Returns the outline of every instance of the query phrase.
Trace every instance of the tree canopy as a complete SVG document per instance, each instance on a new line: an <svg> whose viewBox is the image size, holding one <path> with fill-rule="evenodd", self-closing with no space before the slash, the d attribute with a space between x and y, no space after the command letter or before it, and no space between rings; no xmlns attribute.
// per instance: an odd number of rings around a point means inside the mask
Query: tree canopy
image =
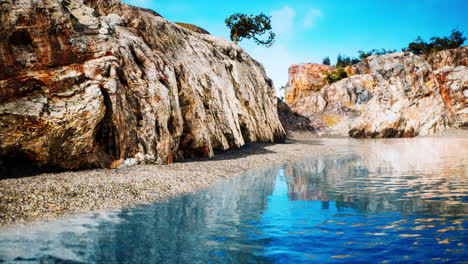
<svg viewBox="0 0 468 264"><path fill-rule="evenodd" d="M451 36L439 37L433 36L435 37L430 38L430 42L426 42L419 36L415 41L410 43L407 48L403 48L402 51L411 52L417 55L430 54L438 51L460 47L464 43L467 38L463 36L463 32L456 30L452 30Z"/></svg>
<svg viewBox="0 0 468 264"><path fill-rule="evenodd" d="M240 41L244 39L252 39L259 45L264 45L270 48L274 42L275 37L275 33L271 32L271 17L266 15L262 13L256 16L252 15L249 16L245 14L237 13L230 16L230 17L225 20L227 27L231 30L230 35L231 40L236 44ZM267 39L260 39L259 37L264 35L268 33Z"/></svg>

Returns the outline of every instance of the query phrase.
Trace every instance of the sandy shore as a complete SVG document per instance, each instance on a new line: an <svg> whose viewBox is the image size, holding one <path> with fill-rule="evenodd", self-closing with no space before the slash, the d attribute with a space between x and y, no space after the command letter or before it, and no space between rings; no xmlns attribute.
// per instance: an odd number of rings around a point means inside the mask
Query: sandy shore
<svg viewBox="0 0 468 264"><path fill-rule="evenodd" d="M50 174L43 174L35 176L15 179L0 180L0 228L16 224L36 221L53 219L59 216L72 214L87 213L98 210L117 208L158 201L204 189L225 179L251 171L269 167L291 161L299 160L307 156L324 155L342 152L344 146L363 143L358 140L346 138L322 139L308 133L293 133L285 144L251 144L240 149L226 151L218 154L213 159L203 159L177 163L170 165L144 165L118 169L106 169ZM468 137L467 130L452 130L438 137Z"/></svg>

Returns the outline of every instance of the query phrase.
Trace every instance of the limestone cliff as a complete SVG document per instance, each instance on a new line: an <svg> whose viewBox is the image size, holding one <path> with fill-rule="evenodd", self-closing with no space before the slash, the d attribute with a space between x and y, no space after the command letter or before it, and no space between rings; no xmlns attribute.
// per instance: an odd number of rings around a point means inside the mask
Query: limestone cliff
<svg viewBox="0 0 468 264"><path fill-rule="evenodd" d="M169 163L176 159L196 156L211 157L214 149L222 150L241 146L248 142L270 142L283 140L285 135L277 115L273 87L262 66L240 48L221 38L191 31L168 21L153 11L127 5L116 0L7 0L0 3L0 156L4 159L17 157L41 167L78 168L109 167L141 161Z"/></svg>
<svg viewBox="0 0 468 264"><path fill-rule="evenodd" d="M328 83L326 77L324 73L330 71L335 68L331 66L311 63L302 63L304 64L293 65L288 69L289 77L289 81L285 93L285 100L289 105L300 99L308 96L319 90Z"/></svg>
<svg viewBox="0 0 468 264"><path fill-rule="evenodd" d="M295 95L298 99L289 104L293 111L308 118L315 129L319 134L330 134L349 135L353 137L411 137L419 135L430 135L451 126L459 127L468 125L468 80L467 55L468 47L462 47L457 49L443 51L427 56L417 56L411 53L400 52L381 56L371 56L361 63L347 68L348 74L352 76L331 84L325 84L320 87L310 85L314 92L308 92L305 96ZM290 83L291 87L289 91L299 90L294 87L294 83ZM296 73L290 77L308 75L303 73ZM300 86L301 91L308 89Z"/></svg>

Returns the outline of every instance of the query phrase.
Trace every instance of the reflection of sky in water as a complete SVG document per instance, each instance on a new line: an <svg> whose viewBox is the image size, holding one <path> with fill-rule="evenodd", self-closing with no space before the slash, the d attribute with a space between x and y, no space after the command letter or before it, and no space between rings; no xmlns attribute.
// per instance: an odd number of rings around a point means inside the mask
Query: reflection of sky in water
<svg viewBox="0 0 468 264"><path fill-rule="evenodd" d="M22 229L0 231L0 259L7 263L32 263L36 262L55 263L61 259L72 261L67 263L386 263L422 263L435 262L464 263L467 259L468 176L467 172L468 140L420 138L410 140L342 141L342 152L332 157L310 158L300 162L236 178L202 192L161 203L88 216L72 217L49 223L30 226Z"/></svg>

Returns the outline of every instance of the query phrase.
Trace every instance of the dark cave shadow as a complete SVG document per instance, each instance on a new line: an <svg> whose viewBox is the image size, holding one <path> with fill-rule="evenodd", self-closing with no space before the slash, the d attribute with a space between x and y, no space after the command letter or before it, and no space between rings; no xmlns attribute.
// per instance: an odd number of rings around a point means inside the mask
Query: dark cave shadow
<svg viewBox="0 0 468 264"><path fill-rule="evenodd" d="M74 170L69 170L57 168L49 167L51 168L40 168L32 161L25 156L20 153L20 154L13 156L0 156L0 180L25 178L27 177L31 177L46 173L58 173L68 171L72 171Z"/></svg>

